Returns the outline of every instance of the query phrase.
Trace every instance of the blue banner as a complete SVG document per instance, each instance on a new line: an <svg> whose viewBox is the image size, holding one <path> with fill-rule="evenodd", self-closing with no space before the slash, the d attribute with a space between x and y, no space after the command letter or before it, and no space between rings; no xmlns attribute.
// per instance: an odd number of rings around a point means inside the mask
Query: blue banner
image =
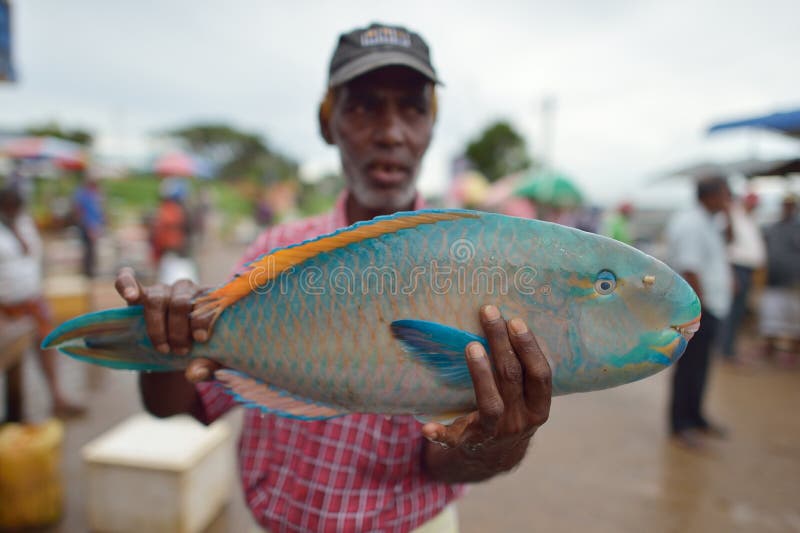
<svg viewBox="0 0 800 533"><path fill-rule="evenodd" d="M12 60L12 39L11 6L8 0L0 0L0 82L6 81L13 82L16 78Z"/></svg>

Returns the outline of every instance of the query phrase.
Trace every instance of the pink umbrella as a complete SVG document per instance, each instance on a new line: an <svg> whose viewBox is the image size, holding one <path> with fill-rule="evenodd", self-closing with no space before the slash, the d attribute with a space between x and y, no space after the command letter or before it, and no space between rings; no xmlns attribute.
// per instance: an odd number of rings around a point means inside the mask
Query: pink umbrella
<svg viewBox="0 0 800 533"><path fill-rule="evenodd" d="M205 162L201 159L180 151L174 151L165 154L156 160L154 167L155 172L162 176L175 176L190 177L194 176L201 177L211 177L212 171L209 164Z"/></svg>
<svg viewBox="0 0 800 533"><path fill-rule="evenodd" d="M190 156L182 152L170 152L160 157L155 163L154 168L156 173L163 176L193 176L195 167L194 162Z"/></svg>
<svg viewBox="0 0 800 533"><path fill-rule="evenodd" d="M518 172L500 178L491 185L483 201L483 205L489 208L501 205L511 198L515 189L524 176L524 172Z"/></svg>
<svg viewBox="0 0 800 533"><path fill-rule="evenodd" d="M0 148L0 152L13 159L51 160L61 168L76 170L86 168L86 155L84 147L77 143L54 137L39 137L33 136L13 139L7 142Z"/></svg>

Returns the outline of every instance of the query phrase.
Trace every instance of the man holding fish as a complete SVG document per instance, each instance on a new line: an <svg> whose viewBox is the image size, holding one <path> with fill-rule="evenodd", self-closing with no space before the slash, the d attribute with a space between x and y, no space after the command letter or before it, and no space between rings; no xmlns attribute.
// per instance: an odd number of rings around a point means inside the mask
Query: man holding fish
<svg viewBox="0 0 800 533"><path fill-rule="evenodd" d="M243 492L255 519L271 531L409 531L436 523L446 530L456 529L451 503L463 493L462 483L482 481L512 469L523 459L534 432L548 419L551 395L551 370L531 331L519 317L507 321L493 304L477 309L492 359L481 342L469 342L464 355L474 387L477 409L447 426L438 421L420 422L413 417L357 414L316 421L304 421L247 410L239 450ZM347 187L330 214L267 229L249 249L239 266L273 249L296 243L372 217L422 208L415 184L420 165L431 139L436 116L436 85L440 82L431 63L427 45L419 35L404 28L376 24L341 35L330 65L328 89L319 110L319 129L326 142L338 148ZM193 343L208 341L212 316L190 314L201 290L189 280L170 285L140 286L131 269L123 269L116 280L117 290L128 303L143 305L149 338L161 353L187 354ZM194 359L185 372L141 373L140 384L145 407L158 417L187 412L208 424L235 405L235 401L210 382L219 365L207 359Z"/></svg>

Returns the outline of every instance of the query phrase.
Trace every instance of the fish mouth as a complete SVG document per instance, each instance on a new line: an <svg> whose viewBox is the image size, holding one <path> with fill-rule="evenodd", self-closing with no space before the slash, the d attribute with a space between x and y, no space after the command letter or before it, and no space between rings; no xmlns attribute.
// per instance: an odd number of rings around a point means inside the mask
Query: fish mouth
<svg viewBox="0 0 800 533"><path fill-rule="evenodd" d="M688 342L699 329L700 325L701 316L699 314L696 318L688 322L678 325L673 325L669 327L678 332Z"/></svg>

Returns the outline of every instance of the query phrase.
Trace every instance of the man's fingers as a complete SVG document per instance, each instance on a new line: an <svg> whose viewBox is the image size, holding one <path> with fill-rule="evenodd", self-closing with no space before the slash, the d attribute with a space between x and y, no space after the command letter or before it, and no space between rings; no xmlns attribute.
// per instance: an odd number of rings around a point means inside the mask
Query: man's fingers
<svg viewBox="0 0 800 533"><path fill-rule="evenodd" d="M129 305L133 305L141 303L141 299L143 295L142 289L135 276L135 273L131 267L124 267L119 272L115 281L115 287L118 293Z"/></svg>
<svg viewBox="0 0 800 533"><path fill-rule="evenodd" d="M439 423L433 422L426 423L422 428L423 436L430 441L448 448L453 448L459 446L463 441L464 434L469 426L477 421L478 413L474 412L466 416L459 418L448 426Z"/></svg>
<svg viewBox="0 0 800 533"><path fill-rule="evenodd" d="M489 348L496 373L497 384L507 409L524 409L523 372L522 366L509 340L509 334L506 322L501 315L497 307L490 305L481 307L480 316L483 328L488 340Z"/></svg>
<svg viewBox="0 0 800 533"><path fill-rule="evenodd" d="M514 318L509 323L510 340L524 368L525 384L525 398L529 412L541 420L536 420L537 425L543 424L549 415L549 411L552 392L552 373L548 362L537 342L535 337L520 318Z"/></svg>
<svg viewBox="0 0 800 533"><path fill-rule="evenodd" d="M162 284L149 287L147 291L146 297L143 298L145 323L149 338L157 350L163 353L168 353L170 349L167 332L167 310L169 295L169 288Z"/></svg>
<svg viewBox="0 0 800 533"><path fill-rule="evenodd" d="M489 435L494 435L498 423L504 412L504 401L496 384L491 364L483 346L477 342L471 342L466 348L467 363L472 379L476 397L476 401L480 423L484 431Z"/></svg>
<svg viewBox="0 0 800 533"><path fill-rule="evenodd" d="M185 372L186 379L193 383L198 383L212 379L215 371L222 367L219 364L209 359L203 358L199 358L195 359L192 359Z"/></svg>
<svg viewBox="0 0 800 533"><path fill-rule="evenodd" d="M167 328L168 334L168 341L171 351L179 355L186 355L190 351L192 340L190 326L190 313L192 309L192 299L196 291L196 287L194 283L188 280L179 280L172 285L168 308Z"/></svg>
<svg viewBox="0 0 800 533"><path fill-rule="evenodd" d="M202 314L197 313L197 311L193 311L190 316L190 325L193 339L197 342L206 342L210 336L213 314L209 312Z"/></svg>

